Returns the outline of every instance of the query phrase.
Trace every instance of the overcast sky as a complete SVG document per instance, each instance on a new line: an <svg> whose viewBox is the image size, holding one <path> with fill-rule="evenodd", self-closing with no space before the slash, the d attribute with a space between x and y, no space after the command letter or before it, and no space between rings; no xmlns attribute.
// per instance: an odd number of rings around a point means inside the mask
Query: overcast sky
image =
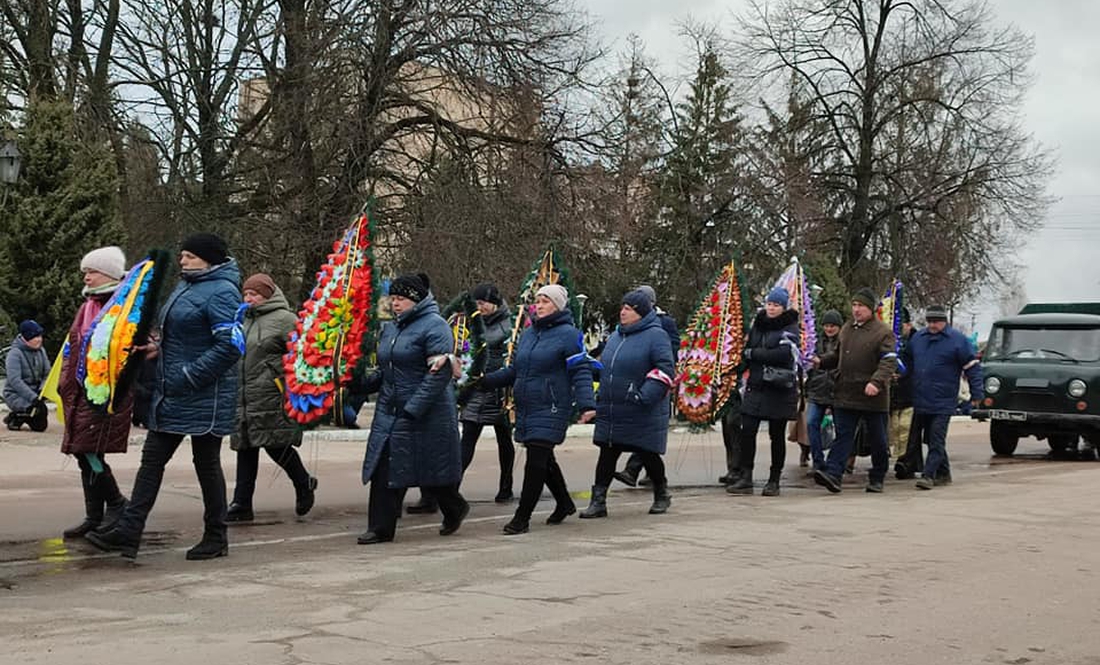
<svg viewBox="0 0 1100 665"><path fill-rule="evenodd" d="M1100 3L1096 0L1064 0L1041 2L1034 0L990 0L998 22L1013 23L1035 37L1036 54L1031 67L1037 78L1025 104L1026 126L1042 144L1055 150L1060 165L1048 191L1058 199L1045 222L1044 229L1027 240L1018 257L1024 266L1027 294L1030 301L1100 301L1100 94L1100 39L1096 36L1100 20ZM746 5L742 0L585 0L581 3L596 18L606 44L615 51L623 47L626 36L634 32L645 42L649 55L658 60L665 71L675 71L688 55L676 33L676 24L688 18L720 21L732 27L732 15ZM979 330L984 336L995 313L995 307L975 307Z"/></svg>

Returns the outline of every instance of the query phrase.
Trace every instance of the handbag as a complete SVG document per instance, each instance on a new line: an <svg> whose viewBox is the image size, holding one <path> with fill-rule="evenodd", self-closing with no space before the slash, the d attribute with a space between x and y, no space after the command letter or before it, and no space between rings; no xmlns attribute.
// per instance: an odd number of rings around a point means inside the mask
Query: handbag
<svg viewBox="0 0 1100 665"><path fill-rule="evenodd" d="M794 370L764 365L762 375L762 381L765 385L776 388L787 389L795 388L797 376Z"/></svg>

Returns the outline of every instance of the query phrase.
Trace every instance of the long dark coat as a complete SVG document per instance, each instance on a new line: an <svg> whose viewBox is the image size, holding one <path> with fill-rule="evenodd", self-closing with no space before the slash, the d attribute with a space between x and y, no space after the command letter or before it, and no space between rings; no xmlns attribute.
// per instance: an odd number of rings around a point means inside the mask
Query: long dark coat
<svg viewBox="0 0 1100 665"><path fill-rule="evenodd" d="M798 387L782 388L764 383L763 376L765 366L794 370L799 340L798 311L788 309L777 317L769 318L764 310L759 311L750 329L746 349L752 349L748 364L749 374L741 410L742 414L765 420L792 420L797 417L798 397Z"/></svg>
<svg viewBox="0 0 1100 665"><path fill-rule="evenodd" d="M484 335L486 361L484 370L486 374L501 369L504 365L507 346L511 336L512 328L511 314L507 307L502 306L484 319L485 330ZM503 398L501 390L485 388L478 386L472 393L461 411L461 421L490 425L496 423L503 415Z"/></svg>
<svg viewBox="0 0 1100 665"><path fill-rule="evenodd" d="M447 486L459 483L462 475L461 454L457 421L457 409L450 371L429 372L430 359L453 352L453 335L433 296L429 296L384 326L377 347L378 368L366 382L368 392L379 391L362 470L362 483L369 482L384 450L389 456L389 476L385 481L390 488Z"/></svg>
<svg viewBox="0 0 1100 665"><path fill-rule="evenodd" d="M297 319L281 290L276 289L273 296L257 307L248 309L243 326L247 349L241 363L241 387L238 404L238 431L231 437L231 449L236 450L263 447L282 447L302 444L302 431L287 417L284 407L284 373L282 359L287 351L287 336L296 325Z"/></svg>
<svg viewBox="0 0 1100 665"><path fill-rule="evenodd" d="M631 326L619 326L608 340L601 358L603 366L597 400L594 440L595 445L616 445L662 454L666 453L670 405L668 395L675 369L669 337L656 312L651 312Z"/></svg>
<svg viewBox="0 0 1100 665"><path fill-rule="evenodd" d="M234 340L233 331L237 310L241 303L240 276L236 261L232 260L195 274L185 273L161 310L159 328L161 332L160 352L156 360L156 371L147 427L152 431L189 435L212 434L222 436L234 433L237 423L236 412L239 375L237 365L242 353Z"/></svg>
<svg viewBox="0 0 1100 665"><path fill-rule="evenodd" d="M517 442L556 445L563 441L574 412L585 412L595 408L590 364L580 331L573 324L572 314L567 309L536 320L521 335L512 364L483 378L482 383L487 387L501 387L512 385L516 412L515 438Z"/></svg>
<svg viewBox="0 0 1100 665"><path fill-rule="evenodd" d="M113 415L107 415L105 411L96 408L87 401L85 389L77 377L78 359L84 335L112 293L89 295L78 311L70 328L68 338L69 352L63 363L58 388L64 410L65 420L61 452L67 454L100 453L123 453L127 450L134 400L133 392L124 395Z"/></svg>

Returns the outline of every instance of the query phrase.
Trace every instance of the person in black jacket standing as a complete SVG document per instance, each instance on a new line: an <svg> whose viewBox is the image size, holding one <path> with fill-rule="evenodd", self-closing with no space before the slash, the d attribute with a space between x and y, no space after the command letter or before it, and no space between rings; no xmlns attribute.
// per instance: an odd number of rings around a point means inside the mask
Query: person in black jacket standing
<svg viewBox="0 0 1100 665"><path fill-rule="evenodd" d="M797 416L798 396L797 375L795 369L799 338L798 312L788 308L789 294L783 287L775 287L767 296L764 309L758 313L750 329L744 352L749 371L741 412L742 425L740 441L742 474L737 482L727 487L727 492L733 494L753 494L752 474L756 449L756 437L761 421L768 421L772 453L770 475L763 491L763 496L779 496L779 482L785 461L786 451L785 431L786 423Z"/></svg>
<svg viewBox="0 0 1100 665"><path fill-rule="evenodd" d="M641 285L635 290L648 299L650 308L656 313L658 323L663 330L668 335L671 347L674 370L677 361L680 344L680 334L674 318L659 308L656 303L656 292L651 286ZM636 452L630 455L623 471L614 473L614 478L633 488L639 484L639 476L644 466L643 456ZM648 479L641 480L641 484L647 484Z"/></svg>

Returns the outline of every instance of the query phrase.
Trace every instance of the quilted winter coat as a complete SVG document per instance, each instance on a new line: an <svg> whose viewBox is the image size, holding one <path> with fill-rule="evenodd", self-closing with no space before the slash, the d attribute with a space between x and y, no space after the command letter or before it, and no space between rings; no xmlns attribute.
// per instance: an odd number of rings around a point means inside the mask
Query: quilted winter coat
<svg viewBox="0 0 1100 665"><path fill-rule="evenodd" d="M371 478L382 454L389 454L389 478L385 480L389 488L449 486L459 484L462 474L456 403L450 370L430 373L429 359L453 352L453 335L433 296L429 296L384 326L377 347L378 368L366 382L368 392L379 392L362 469L362 480L365 485Z"/></svg>
<svg viewBox="0 0 1100 665"><path fill-rule="evenodd" d="M486 346L485 351L487 355L484 371L485 375L503 368L507 348L512 330L511 311L502 305L497 311L485 318L485 326L484 341ZM463 408L461 416L461 421L490 425L496 423L503 413L501 389L479 388L473 391Z"/></svg>
<svg viewBox="0 0 1100 665"><path fill-rule="evenodd" d="M132 391L124 397L113 415L109 415L88 403L84 388L77 376L78 357L85 335L112 293L90 295L79 309L70 328L68 337L69 351L62 367L58 390L64 408L65 420L61 452L67 454L100 453L126 453L131 423L134 398Z"/></svg>
<svg viewBox="0 0 1100 665"><path fill-rule="evenodd" d="M669 337L657 313L653 311L631 326L619 326L608 340L601 358L603 366L597 400L594 441L598 445L612 444L662 454L666 452L670 407L668 396L675 370Z"/></svg>
<svg viewBox="0 0 1100 665"><path fill-rule="evenodd" d="M799 341L799 329L798 312L792 309L788 309L775 318L768 318L764 310L759 311L749 332L746 350L751 349L751 356L747 363L749 373L740 413L764 420L793 420L797 417L798 397L797 385L787 388L778 387L764 383L763 376L765 366L797 371L795 362Z"/></svg>
<svg viewBox="0 0 1100 665"><path fill-rule="evenodd" d="M595 409L591 369L580 331L574 326L571 312L564 310L536 320L520 337L512 364L483 378L481 384L486 388L512 386L516 412L515 440L522 443L559 444L563 441L574 412L583 412Z"/></svg>
<svg viewBox="0 0 1100 665"><path fill-rule="evenodd" d="M246 312L243 327L246 346L240 373L241 386L238 403L238 429L231 439L231 449L236 450L263 447L282 447L302 444L302 431L287 416L284 408L283 357L287 351L287 337L298 321L281 290L277 288L270 299Z"/></svg>
<svg viewBox="0 0 1100 665"><path fill-rule="evenodd" d="M147 428L152 431L190 435L211 434L223 436L233 433L237 424L236 412L239 377L237 363L243 353L234 339L237 311L241 303L240 276L236 261L232 260L195 273L185 272L162 308L159 327L161 338Z"/></svg>

